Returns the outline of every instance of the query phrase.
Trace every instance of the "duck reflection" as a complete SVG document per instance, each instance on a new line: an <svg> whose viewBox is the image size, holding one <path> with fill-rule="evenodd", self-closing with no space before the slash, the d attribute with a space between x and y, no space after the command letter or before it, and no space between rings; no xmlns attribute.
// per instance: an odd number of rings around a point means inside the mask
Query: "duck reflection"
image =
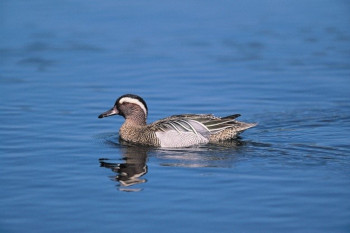
<svg viewBox="0 0 350 233"><path fill-rule="evenodd" d="M241 147L246 143L242 141L237 139L223 142L219 142L195 147L181 148L162 149L158 149L156 155L159 160L160 166L181 167L193 168L208 167L216 167L218 168L231 167L237 157L236 156L239 151L245 147Z"/></svg>
<svg viewBox="0 0 350 233"><path fill-rule="evenodd" d="M181 167L195 168L202 167L231 167L241 150L244 150L246 142L239 140L226 141L221 143L211 144L196 147L167 149L148 147L132 144L121 141L119 143L108 141L115 146L120 148L123 157L121 162L109 162L113 160L106 158L99 158L100 166L110 169L117 174L111 177L111 179L119 183L119 190L124 191L141 191L141 189L131 187L131 186L147 182L146 178L141 178L148 172L147 162L149 154L152 158L156 159L158 164L162 166Z"/></svg>
<svg viewBox="0 0 350 233"><path fill-rule="evenodd" d="M145 183L147 180L141 177L147 173L148 169L146 164L147 160L147 152L150 148L124 144L126 143L122 143L120 148L123 156L122 160L126 162L118 163L110 162L109 163L110 159L103 158L99 158L100 166L110 169L118 175L110 177L115 181L119 182L121 190L126 191L141 191L136 189L124 189L123 187L131 186L136 184Z"/></svg>

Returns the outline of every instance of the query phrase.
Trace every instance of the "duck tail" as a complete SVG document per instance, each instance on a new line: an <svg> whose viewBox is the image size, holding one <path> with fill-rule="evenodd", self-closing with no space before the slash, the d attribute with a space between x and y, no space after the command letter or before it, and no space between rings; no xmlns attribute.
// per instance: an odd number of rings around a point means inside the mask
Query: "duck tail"
<svg viewBox="0 0 350 233"><path fill-rule="evenodd" d="M252 123L240 122L236 122L239 123L239 128L238 126L237 131L241 132L245 131L245 130L256 126L257 125L259 124L257 123Z"/></svg>

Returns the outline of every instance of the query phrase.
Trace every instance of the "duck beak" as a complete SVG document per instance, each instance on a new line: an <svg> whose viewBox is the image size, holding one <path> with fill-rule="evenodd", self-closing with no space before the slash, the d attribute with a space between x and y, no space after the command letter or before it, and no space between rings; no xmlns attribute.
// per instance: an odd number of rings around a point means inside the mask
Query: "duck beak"
<svg viewBox="0 0 350 233"><path fill-rule="evenodd" d="M119 114L119 112L116 107L115 105L114 107L107 111L99 115L98 118L102 118L110 116Z"/></svg>

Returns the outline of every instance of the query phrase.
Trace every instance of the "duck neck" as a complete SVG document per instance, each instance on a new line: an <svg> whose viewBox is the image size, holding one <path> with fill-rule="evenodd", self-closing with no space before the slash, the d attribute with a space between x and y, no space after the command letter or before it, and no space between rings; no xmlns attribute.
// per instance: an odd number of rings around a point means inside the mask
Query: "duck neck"
<svg viewBox="0 0 350 233"><path fill-rule="evenodd" d="M139 126L143 126L146 125L146 117L144 113L138 113L140 114L135 114L125 117L126 120L125 121L126 124L130 124Z"/></svg>

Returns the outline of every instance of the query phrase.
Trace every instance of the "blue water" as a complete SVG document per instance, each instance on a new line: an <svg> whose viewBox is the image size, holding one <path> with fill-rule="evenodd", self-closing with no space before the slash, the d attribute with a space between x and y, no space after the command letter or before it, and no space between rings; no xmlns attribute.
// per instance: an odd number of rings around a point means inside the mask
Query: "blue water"
<svg viewBox="0 0 350 233"><path fill-rule="evenodd" d="M348 1L284 1L253 0L249 1L120 1L107 0L45 1L1 0L0 5L0 188L0 232L318 232L350 232L350 5ZM117 97L126 93L138 94L146 100L149 108L148 123L173 114L190 113L212 113L218 116L240 113L242 121L260 123L257 127L245 131L239 140L220 144L168 150L123 144L118 141L118 130L124 120L120 117L97 119L98 115L112 106Z"/></svg>

